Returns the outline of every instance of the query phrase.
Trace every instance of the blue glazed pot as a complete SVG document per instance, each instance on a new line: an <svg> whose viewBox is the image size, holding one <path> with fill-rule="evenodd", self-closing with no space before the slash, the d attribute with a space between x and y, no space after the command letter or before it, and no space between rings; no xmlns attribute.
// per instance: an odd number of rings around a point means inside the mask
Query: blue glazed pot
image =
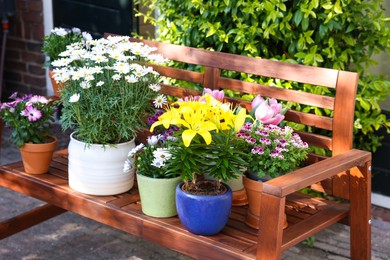
<svg viewBox="0 0 390 260"><path fill-rule="evenodd" d="M226 193L219 195L210 196L204 195L195 195L184 192L181 188L184 184L182 181L176 188L176 205L179 218L185 228L192 233L200 235L213 235L218 233L223 229L227 222L229 217L232 205L232 192L229 186L225 184L223 184L227 189Z"/></svg>

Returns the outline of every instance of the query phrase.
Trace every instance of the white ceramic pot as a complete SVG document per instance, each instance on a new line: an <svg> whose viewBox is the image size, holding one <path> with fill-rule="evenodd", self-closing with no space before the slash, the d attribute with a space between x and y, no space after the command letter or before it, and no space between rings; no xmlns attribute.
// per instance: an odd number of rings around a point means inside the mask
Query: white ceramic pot
<svg viewBox="0 0 390 260"><path fill-rule="evenodd" d="M88 146L83 142L74 139L72 132L68 149L68 172L69 184L72 189L87 194L105 196L123 193L131 189L134 183L134 169L127 173L123 173L124 163L127 158L128 152L135 147L134 140L129 142L116 145L115 147L103 146L99 144L93 144Z"/></svg>

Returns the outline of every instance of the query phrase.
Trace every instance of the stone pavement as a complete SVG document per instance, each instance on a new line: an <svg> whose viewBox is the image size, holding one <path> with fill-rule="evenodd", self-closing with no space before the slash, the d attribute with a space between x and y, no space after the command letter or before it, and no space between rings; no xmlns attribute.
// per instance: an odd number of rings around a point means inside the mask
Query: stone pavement
<svg viewBox="0 0 390 260"><path fill-rule="evenodd" d="M0 241L0 259L5 260L54 259L58 260L79 259L119 259L137 260L142 259L191 259L180 254L147 241L101 224L73 213L67 212L57 217ZM310 247L304 243L291 248L283 254L282 259L316 260L331 259L340 260L349 259L349 227L337 224L315 235L314 245ZM373 206L372 237L372 259L390 259L390 211ZM31 198L4 188L0 188L0 221L19 214L38 205L43 204L41 201ZM21 160L18 150L8 139L9 133L8 129L3 129L3 133L0 164ZM62 133L60 127L56 124L55 131L59 141L59 148L67 147L69 133Z"/></svg>

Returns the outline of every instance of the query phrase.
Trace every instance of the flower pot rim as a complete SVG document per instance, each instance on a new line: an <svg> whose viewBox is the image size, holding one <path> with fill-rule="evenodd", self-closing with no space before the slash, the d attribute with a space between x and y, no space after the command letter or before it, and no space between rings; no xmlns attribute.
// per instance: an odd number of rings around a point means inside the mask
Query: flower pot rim
<svg viewBox="0 0 390 260"><path fill-rule="evenodd" d="M181 178L181 176L172 177L168 178L155 178L151 177L141 174L139 174L138 172L136 173L137 177L137 179L139 175L142 179L143 178L153 179L157 181L157 180L160 181L169 180Z"/></svg>
<svg viewBox="0 0 390 260"><path fill-rule="evenodd" d="M187 195L191 197L204 197L204 198L208 197L225 196L230 193L232 193L230 186L223 182L220 183L226 187L226 191L224 193L218 194L213 194L215 195L209 194L211 195L203 194L198 194L190 193L182 189L183 184L184 186L184 181L182 181L178 184L178 188L182 191ZM213 181L212 179L211 181Z"/></svg>
<svg viewBox="0 0 390 260"><path fill-rule="evenodd" d="M135 141L135 137L128 141L116 144L98 144L94 143L90 144L83 141L81 141L75 138L73 135L77 133L76 132L72 132L70 135L70 138L76 142L82 144L86 144L87 148L89 146L100 146L107 147L105 146L114 147L126 144Z"/></svg>
<svg viewBox="0 0 390 260"><path fill-rule="evenodd" d="M54 143L58 143L56 142L58 141L56 136L55 136L50 135L46 137L51 139L51 141L42 143L34 143L30 142L24 143L25 144L21 147L19 147L19 149L23 149L22 150L27 148L30 147L34 146L35 147L43 146L54 145Z"/></svg>

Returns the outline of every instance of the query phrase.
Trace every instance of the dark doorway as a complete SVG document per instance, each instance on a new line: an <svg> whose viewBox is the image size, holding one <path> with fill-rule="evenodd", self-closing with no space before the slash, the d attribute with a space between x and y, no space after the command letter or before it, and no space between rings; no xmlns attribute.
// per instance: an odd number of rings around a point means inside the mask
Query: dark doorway
<svg viewBox="0 0 390 260"><path fill-rule="evenodd" d="M92 34L94 38L100 38L106 32L114 33L124 35L131 35L132 32L138 32L138 22L134 15L133 6L133 1L127 0L57 0L53 1L53 18L55 27L77 27Z"/></svg>
<svg viewBox="0 0 390 260"><path fill-rule="evenodd" d="M372 176L373 174L372 183L372 191L379 194L390 197L390 135L384 129L382 133L385 137L381 147L380 146L374 154L373 152L373 157ZM390 111L383 110L384 114L386 114L387 118L390 119Z"/></svg>

